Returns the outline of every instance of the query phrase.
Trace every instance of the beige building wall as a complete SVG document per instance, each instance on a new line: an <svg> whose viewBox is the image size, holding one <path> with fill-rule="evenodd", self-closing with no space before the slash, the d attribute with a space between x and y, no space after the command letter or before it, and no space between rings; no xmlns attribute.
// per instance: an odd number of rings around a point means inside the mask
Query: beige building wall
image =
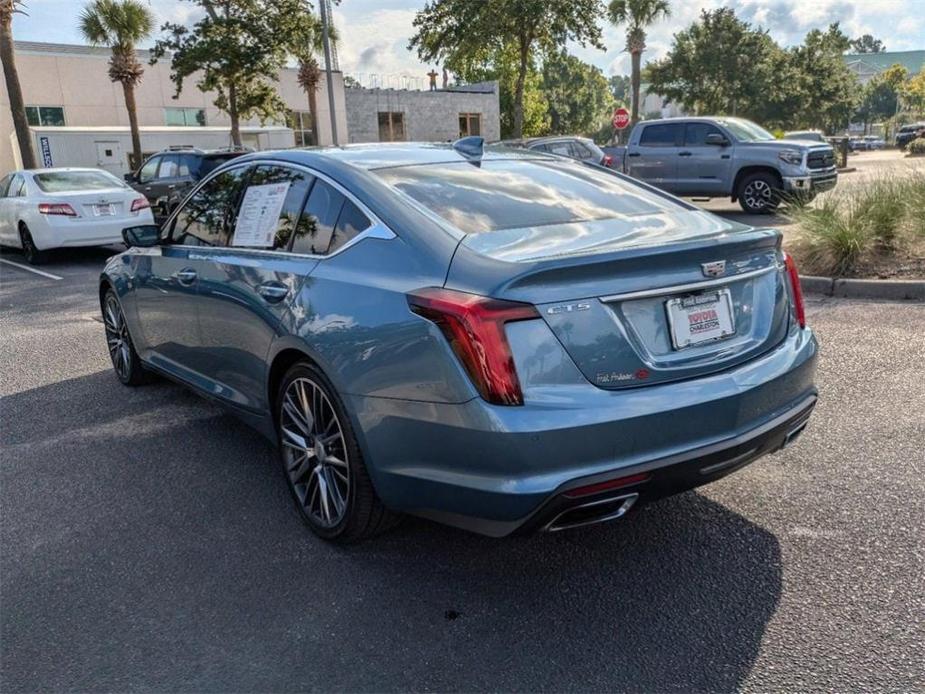
<svg viewBox="0 0 925 694"><path fill-rule="evenodd" d="M110 50L79 46L16 42L16 60L26 105L63 107L67 126L129 126L121 85L112 83L107 75ZM161 61L151 67L147 51L139 51L139 58L145 67L145 73L136 91L139 125L144 126L166 126L165 109L175 107L201 108L205 110L206 126L231 126L228 117L213 106L215 93L203 93L196 87L196 75L185 81L183 92L174 100L175 88L169 77L170 73L169 61ZM0 174L16 167L15 139L5 83L0 79ZM297 83L297 69L285 68L279 76L278 89L281 97L291 110L308 111L308 97ZM333 143L326 80L323 75L317 96L318 115L316 127L319 144ZM342 72L333 72L333 79L339 141L348 142ZM241 125L260 125L258 120L250 120Z"/></svg>

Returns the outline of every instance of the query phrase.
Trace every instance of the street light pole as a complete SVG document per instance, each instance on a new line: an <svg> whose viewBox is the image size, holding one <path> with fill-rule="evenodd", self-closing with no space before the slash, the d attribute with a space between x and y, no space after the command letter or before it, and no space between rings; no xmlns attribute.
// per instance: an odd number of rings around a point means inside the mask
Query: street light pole
<svg viewBox="0 0 925 694"><path fill-rule="evenodd" d="M320 0L320 5L323 33L323 41L327 89L328 95L332 137L333 145L339 145L335 108L335 101L333 89L333 83L331 59L331 52L329 32L329 23L330 19L328 15L329 9L327 0Z"/></svg>

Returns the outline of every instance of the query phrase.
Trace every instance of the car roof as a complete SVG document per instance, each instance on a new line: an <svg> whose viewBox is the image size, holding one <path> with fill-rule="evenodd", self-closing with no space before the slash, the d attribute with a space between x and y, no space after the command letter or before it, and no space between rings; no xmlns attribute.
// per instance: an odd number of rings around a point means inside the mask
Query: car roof
<svg viewBox="0 0 925 694"><path fill-rule="evenodd" d="M449 143L402 142L398 143L375 143L255 152L236 159L236 163L268 159L312 166L328 174L346 168L370 170L403 166L460 163L470 163L474 160L457 150ZM552 155L548 155L502 144L485 145L480 161L553 159Z"/></svg>
<svg viewBox="0 0 925 694"><path fill-rule="evenodd" d="M31 175L51 172L55 173L60 172L84 172L105 173L112 176L114 174L97 167L51 167L47 168L24 169L12 172L13 173L26 173Z"/></svg>

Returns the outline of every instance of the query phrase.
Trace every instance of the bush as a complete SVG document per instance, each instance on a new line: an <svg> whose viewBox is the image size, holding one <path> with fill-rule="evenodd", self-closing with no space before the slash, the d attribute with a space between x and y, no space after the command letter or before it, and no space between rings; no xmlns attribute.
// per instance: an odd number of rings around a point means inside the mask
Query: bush
<svg viewBox="0 0 925 694"><path fill-rule="evenodd" d="M852 189L851 194L835 192L822 196L812 205L791 207L786 214L800 226L801 235L795 247L806 272L812 274L833 275L837 276L851 273L867 253L892 253L904 244L915 244L925 237L925 174L915 172L903 177L892 177L876 179L863 186Z"/></svg>
<svg viewBox="0 0 925 694"><path fill-rule="evenodd" d="M908 146L908 153L913 154L921 155L925 154L925 137L920 137L911 141Z"/></svg>

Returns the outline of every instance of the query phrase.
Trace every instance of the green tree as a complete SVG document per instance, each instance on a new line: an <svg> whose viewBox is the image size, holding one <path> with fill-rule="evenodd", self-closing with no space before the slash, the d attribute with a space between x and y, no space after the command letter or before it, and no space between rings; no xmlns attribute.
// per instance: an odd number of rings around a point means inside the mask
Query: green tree
<svg viewBox="0 0 925 694"><path fill-rule="evenodd" d="M564 134L568 133L589 134L596 130L607 117L613 102L608 83L600 69L570 55L563 49L548 56L542 68L542 90L548 102L550 129L553 134Z"/></svg>
<svg viewBox="0 0 925 694"><path fill-rule="evenodd" d="M846 126L850 117L855 111L860 92L856 76L847 68L842 55L850 46L850 40L840 29L838 23L833 23L826 31L812 30L806 35L803 44L790 49L791 64L798 76L800 98L795 105L792 117L794 124L800 127L818 128L831 133Z"/></svg>
<svg viewBox="0 0 925 694"><path fill-rule="evenodd" d="M624 106L628 105L631 92L631 80L630 76L624 75L613 75L607 80L613 101L618 105Z"/></svg>
<svg viewBox="0 0 925 694"><path fill-rule="evenodd" d="M902 87L902 95L905 105L911 110L920 113L925 113L925 67L921 71L909 79Z"/></svg>
<svg viewBox="0 0 925 694"><path fill-rule="evenodd" d="M617 26L626 24L626 50L631 55L631 86L632 90L631 109L631 119L634 124L639 120L641 57L646 48L646 27L660 19L668 18L671 12L668 0L611 0L608 6L607 14L610 22Z"/></svg>
<svg viewBox="0 0 925 694"><path fill-rule="evenodd" d="M136 54L136 44L148 38L154 27L154 17L150 10L139 0L95 0L84 7L79 19L80 32L91 45L106 45L111 47L112 55L109 62L109 78L122 85L125 104L129 120L132 142L133 167L140 166L143 157L139 131L135 93L135 89L143 76L144 70Z"/></svg>
<svg viewBox="0 0 925 694"><path fill-rule="evenodd" d="M603 48L600 42L601 33L596 21L602 9L601 0L447 0L430 0L416 15L413 22L416 32L409 44L409 49L416 49L420 59L427 63L438 62L460 75L466 66L489 61L500 67L508 67L507 52L513 48L516 52L513 92L511 135L522 138L525 131L525 96L529 74L538 52L545 53L560 47L568 40ZM505 74L500 81L508 81Z"/></svg>
<svg viewBox="0 0 925 694"><path fill-rule="evenodd" d="M305 19L300 25L299 29L301 36L296 37L293 53L298 65L297 79L300 85L307 95L312 121L313 144L318 144L317 127L318 120L317 93L322 75L322 71L316 56L323 51L323 33L320 19L313 14L306 13ZM329 39L332 44L336 43L337 37L333 25L329 29ZM349 78L345 77L344 81L346 87Z"/></svg>
<svg viewBox="0 0 925 694"><path fill-rule="evenodd" d="M855 39L851 40L850 45L851 49L857 53L877 53L884 52L886 48L881 40L877 39L869 34L865 34Z"/></svg>
<svg viewBox="0 0 925 694"><path fill-rule="evenodd" d="M240 121L256 117L262 122L285 119L287 110L275 87L279 72L291 55L303 50L304 24L312 21L310 5L303 0L188 0L204 10L204 16L190 28L170 23L163 25L166 36L158 41L152 51L152 62L169 55L171 62L171 78L179 95L186 79L198 74L197 87L204 92L215 91L214 106L229 116L231 123L231 137L234 145L241 145Z"/></svg>
<svg viewBox="0 0 925 694"><path fill-rule="evenodd" d="M12 21L15 14L22 13L19 0L0 0L0 60L2 64L7 91L9 97L11 112L23 167L27 169L36 168L36 162L32 144L22 91L15 62L15 55L12 31Z"/></svg>
<svg viewBox="0 0 925 694"><path fill-rule="evenodd" d="M731 9L723 8L712 11L702 11L700 19L674 36L672 47L663 59L647 64L647 75L651 90L695 113L740 115L769 125L783 120L794 99L794 94L789 85L793 78L786 53L771 39L767 32L752 28L750 24L739 19Z"/></svg>

